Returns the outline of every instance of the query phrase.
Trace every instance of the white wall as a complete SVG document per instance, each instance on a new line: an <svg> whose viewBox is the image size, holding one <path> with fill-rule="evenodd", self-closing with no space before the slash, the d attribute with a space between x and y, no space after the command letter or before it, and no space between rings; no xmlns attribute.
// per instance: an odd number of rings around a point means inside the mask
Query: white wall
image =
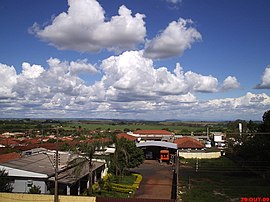
<svg viewBox="0 0 270 202"><path fill-rule="evenodd" d="M21 193L27 193L31 187L27 185L29 180L23 179L15 179L14 183L13 184L13 188L12 192ZM32 180L33 183L32 186L39 186L42 194L47 193L47 187L45 181L40 181Z"/></svg>
<svg viewBox="0 0 270 202"><path fill-rule="evenodd" d="M221 152L206 152L208 153L204 152L183 152L179 151L179 156L186 158L191 158L206 159L218 158L221 157Z"/></svg>
<svg viewBox="0 0 270 202"><path fill-rule="evenodd" d="M223 135L222 135L214 135L214 142L224 142L223 136L224 137Z"/></svg>

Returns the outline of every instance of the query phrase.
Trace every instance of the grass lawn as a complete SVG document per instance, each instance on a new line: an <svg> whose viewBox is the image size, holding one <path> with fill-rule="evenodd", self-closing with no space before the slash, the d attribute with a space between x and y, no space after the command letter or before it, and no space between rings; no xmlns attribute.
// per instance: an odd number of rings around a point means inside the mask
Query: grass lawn
<svg viewBox="0 0 270 202"><path fill-rule="evenodd" d="M181 160L180 169L180 185L181 197L183 201L239 201L243 197L269 197L270 193L270 183L248 171L244 170L229 159L225 157L222 157L218 159L212 159L202 160L198 160L199 166L197 173L195 169L196 160L194 159L190 160L184 159Z"/></svg>

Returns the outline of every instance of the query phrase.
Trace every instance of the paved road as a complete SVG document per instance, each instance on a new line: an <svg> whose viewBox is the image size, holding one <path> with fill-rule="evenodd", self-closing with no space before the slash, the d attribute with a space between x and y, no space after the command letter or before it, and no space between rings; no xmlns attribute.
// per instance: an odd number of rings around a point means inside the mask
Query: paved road
<svg viewBox="0 0 270 202"><path fill-rule="evenodd" d="M138 168L133 169L133 171L140 173L143 177L143 179L140 185L140 187L137 191L135 196L136 198L157 199L171 199L172 186L173 178L173 167L172 165L168 165L165 163L160 164L158 161L152 160L145 160L143 164Z"/></svg>

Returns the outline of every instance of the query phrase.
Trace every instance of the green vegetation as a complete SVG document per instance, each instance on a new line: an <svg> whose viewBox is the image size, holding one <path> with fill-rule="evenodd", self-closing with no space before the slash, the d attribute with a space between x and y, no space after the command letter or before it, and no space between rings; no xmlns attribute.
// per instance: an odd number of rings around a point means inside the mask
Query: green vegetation
<svg viewBox="0 0 270 202"><path fill-rule="evenodd" d="M28 193L31 194L40 194L41 192L41 187L39 186L34 185L29 189Z"/></svg>
<svg viewBox="0 0 270 202"><path fill-rule="evenodd" d="M137 188L138 188L140 183L142 179L142 176L138 174L134 174L123 176L117 176L109 174L110 175L105 176L102 181L99 182L94 184L93 187L94 195L96 195L106 197L117 197L122 198L133 197Z"/></svg>
<svg viewBox="0 0 270 202"><path fill-rule="evenodd" d="M193 159L181 159L180 172L181 198L185 201L201 201L199 202L208 201L229 201L233 200L238 201L243 197L249 197L268 196L270 188L270 183L251 172L241 167L235 163L231 160L225 157L222 157L218 159L206 159L198 161L198 169L196 173L196 164L197 160Z"/></svg>
<svg viewBox="0 0 270 202"><path fill-rule="evenodd" d="M229 148L226 150L229 156L236 161L241 162L241 165L253 171L262 176L266 176L269 175L270 160L270 110L264 113L263 117L263 122L260 124L250 121L247 123L243 121L244 129L242 134L237 133L231 134L227 137L229 140L233 138L234 140L228 142Z"/></svg>
<svg viewBox="0 0 270 202"><path fill-rule="evenodd" d="M7 173L4 169L0 169L0 192L12 192L13 189L12 184L12 178L11 180L8 176L8 171Z"/></svg>
<svg viewBox="0 0 270 202"><path fill-rule="evenodd" d="M134 168L138 166L143 163L144 159L144 155L143 151L139 148L137 148L135 142L131 141L128 140L124 138L121 138L116 141L115 146L116 144L116 149L113 155L110 159L109 170L110 173L112 173L117 176L121 176L125 174L130 168Z"/></svg>

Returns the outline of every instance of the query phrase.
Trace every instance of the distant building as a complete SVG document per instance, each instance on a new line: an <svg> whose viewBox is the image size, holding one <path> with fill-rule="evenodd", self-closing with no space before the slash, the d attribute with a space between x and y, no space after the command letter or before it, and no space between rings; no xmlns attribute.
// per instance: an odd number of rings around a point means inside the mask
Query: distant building
<svg viewBox="0 0 270 202"><path fill-rule="evenodd" d="M117 139L124 138L131 141L136 141L134 142L138 141L138 138L132 135L125 133L120 133L116 135L116 137Z"/></svg>
<svg viewBox="0 0 270 202"><path fill-rule="evenodd" d="M173 141L174 135L174 133L164 130L139 130L132 132L128 132L127 134L138 138L139 141L169 141Z"/></svg>
<svg viewBox="0 0 270 202"><path fill-rule="evenodd" d="M221 152L219 151L207 151L204 144L201 142L197 140L192 137L183 137L175 140L174 143L176 143L178 148L178 155L185 158L205 159L218 158L221 156Z"/></svg>
<svg viewBox="0 0 270 202"><path fill-rule="evenodd" d="M191 137L181 137L183 138L179 138L175 140L174 139L174 143L176 143L179 150L194 150L203 149L204 147L204 145L199 141Z"/></svg>
<svg viewBox="0 0 270 202"><path fill-rule="evenodd" d="M211 133L213 137L214 146L220 148L224 148L226 145L226 137L224 133L220 132L213 132Z"/></svg>

